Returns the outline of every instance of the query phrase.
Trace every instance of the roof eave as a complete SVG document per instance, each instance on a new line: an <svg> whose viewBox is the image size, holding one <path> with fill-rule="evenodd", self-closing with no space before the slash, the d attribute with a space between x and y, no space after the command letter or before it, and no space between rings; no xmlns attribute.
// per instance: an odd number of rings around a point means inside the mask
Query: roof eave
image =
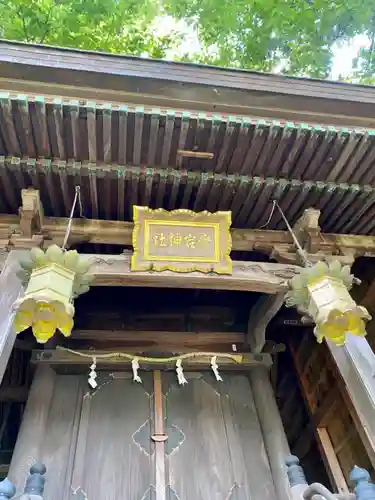
<svg viewBox="0 0 375 500"><path fill-rule="evenodd" d="M155 60L58 48L5 41L0 41L0 89L36 95L40 94L98 101L139 104L159 107L244 115L342 126L375 128L375 87L286 77L274 75Z"/></svg>

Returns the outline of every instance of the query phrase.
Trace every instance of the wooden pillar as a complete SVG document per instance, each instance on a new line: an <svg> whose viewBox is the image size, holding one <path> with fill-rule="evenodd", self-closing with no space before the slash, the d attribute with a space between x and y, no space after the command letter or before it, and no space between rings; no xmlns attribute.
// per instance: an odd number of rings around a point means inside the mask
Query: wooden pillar
<svg viewBox="0 0 375 500"><path fill-rule="evenodd" d="M285 462L290 453L289 447L270 381L268 368L264 367L258 367L250 370L249 374L253 395L259 418L260 424L267 453L277 496L279 500L290 500L290 489Z"/></svg>
<svg viewBox="0 0 375 500"><path fill-rule="evenodd" d="M347 393L359 419L354 419L358 431L363 441L373 466L375 467L375 355L373 351L365 338L355 337L347 334L346 344L342 347L338 347L329 341L327 341L327 345L335 362Z"/></svg>
<svg viewBox="0 0 375 500"><path fill-rule="evenodd" d="M4 266L0 275L0 383L1 383L15 340L16 335L13 326L14 313L13 308L14 301L23 293L23 288L19 279L17 278L16 273L19 267L18 265L19 259L26 253L23 251L14 251L3 255L5 262Z"/></svg>
<svg viewBox="0 0 375 500"><path fill-rule="evenodd" d="M9 478L16 487L18 493L22 491L29 473L30 467L36 462L40 461L42 457L42 449L47 430L47 422L54 389L56 374L48 365L39 365L36 371L23 417L20 431L18 436L9 471Z"/></svg>

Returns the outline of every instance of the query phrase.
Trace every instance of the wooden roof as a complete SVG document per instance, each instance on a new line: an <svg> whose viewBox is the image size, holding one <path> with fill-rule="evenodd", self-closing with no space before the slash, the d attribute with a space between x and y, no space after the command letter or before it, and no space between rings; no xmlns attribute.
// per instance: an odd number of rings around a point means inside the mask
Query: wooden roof
<svg viewBox="0 0 375 500"><path fill-rule="evenodd" d="M64 96L71 98L110 102L156 107L167 107L175 109L246 115L314 123L319 124L323 123L342 126L375 127L375 87L369 86L287 77L244 70L231 70L214 67L154 60L134 57L11 42L0 39L0 89L35 95Z"/></svg>
<svg viewBox="0 0 375 500"><path fill-rule="evenodd" d="M31 186L39 190L47 215L56 217L69 215L75 184L81 185L84 198L84 216L97 219L131 220L133 203L169 209L186 208L197 210L233 210L233 227L259 228L267 222L272 199L278 199L289 220L293 223L307 207L314 206L322 211L321 225L324 232L372 234L375 228L375 170L375 131L366 127L373 101L375 117L375 88L313 81L148 60L0 42L0 109L0 213L16 213L21 204L20 189ZM288 121L288 117L301 114L303 108L308 119L325 116L326 125ZM212 159L180 158L178 150L212 153ZM216 91L217 112L202 104L202 96ZM306 102L316 98L314 116L304 107L296 110L304 91ZM93 100L100 94L99 86L113 97L111 102ZM277 213L267 228L282 229L281 219ZM258 118L263 113L281 114L285 120ZM69 97L84 88L86 98L73 100ZM28 95L15 92L23 89L47 91L42 97L38 91ZM125 93L109 91L121 82ZM250 114L255 101L259 113L257 118ZM226 114L227 109L248 111L242 114ZM240 106L245 91L248 105ZM338 121L338 101L343 113ZM258 100L267 93L267 101ZM280 104L289 101L288 108ZM341 125L327 125L336 121Z"/></svg>

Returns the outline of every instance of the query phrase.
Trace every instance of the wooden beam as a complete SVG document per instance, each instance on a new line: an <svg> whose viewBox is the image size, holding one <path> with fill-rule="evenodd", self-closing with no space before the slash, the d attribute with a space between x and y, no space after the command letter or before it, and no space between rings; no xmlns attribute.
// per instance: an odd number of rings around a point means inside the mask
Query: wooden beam
<svg viewBox="0 0 375 500"><path fill-rule="evenodd" d="M244 339L244 333L240 332L192 332L170 331L142 331L83 329L74 329L71 338L79 340L94 340L95 342L128 344L145 349L151 347L166 350L194 347L206 347L214 345L228 345L230 350L233 344L242 346Z"/></svg>
<svg viewBox="0 0 375 500"><path fill-rule="evenodd" d="M309 234L308 256L313 261L324 258L338 259L350 264L354 258L360 256L375 256L375 236L345 235L311 232ZM28 248L41 245L47 246L53 243L61 245L63 241L68 221L68 218L43 217L43 227L40 233L33 233L32 238L25 238L20 223L20 217L15 215L0 215L0 248ZM240 251L260 251L289 263L296 263L295 248L290 234L286 231L256 230L231 228L233 250ZM74 219L71 227L70 245L76 245L81 243L104 244L111 244L125 247L132 245L133 222L87 219Z"/></svg>
<svg viewBox="0 0 375 500"><path fill-rule="evenodd" d="M250 347L252 352L257 353L261 353L266 342L266 329L269 323L281 308L284 302L284 293L278 293L274 295L264 296L260 297L251 310L249 316L246 341Z"/></svg>
<svg viewBox="0 0 375 500"><path fill-rule="evenodd" d="M83 256L91 262L91 272L94 276L93 286L132 286L141 287L146 286L168 288L182 288L232 290L257 292L270 294L287 291L288 285L288 280L300 272L300 266L247 261L234 261L232 275L220 275L212 273L207 274L196 272L186 274L169 271L159 272L148 271L144 272L130 271L131 252L119 255L103 255L87 254Z"/></svg>
<svg viewBox="0 0 375 500"><path fill-rule="evenodd" d="M95 350L95 352L89 350L85 350L78 351L83 355L78 355L67 350L63 349L51 350L33 350L31 362L54 367L62 366L65 368L71 366L81 367L85 369L90 365L93 354L96 356L97 370L114 369L131 370L131 360L120 357L116 357L105 359L100 359L100 355L107 354L112 351ZM270 355L266 354L261 354L255 355L251 353L241 353L243 359L240 364L231 359L222 358L218 359L219 368L227 370L242 370L262 366L269 368L272 363ZM211 370L211 360L212 354L200 357L183 359L183 365L185 370L203 369ZM142 368L154 370L175 369L175 363L158 363L150 361L140 361Z"/></svg>
<svg viewBox="0 0 375 500"><path fill-rule="evenodd" d="M287 281L300 271L299 266L268 263L234 261L232 275L205 274L197 272L187 274L177 273L171 271L157 272L131 272L130 267L131 253L121 255L85 255L91 262L91 272L95 277L93 285L98 286L143 286L173 288L193 288L250 291L271 294L287 291Z"/></svg>
<svg viewBox="0 0 375 500"><path fill-rule="evenodd" d="M337 456L326 428L317 428L317 434L323 450L327 461L329 465L329 471L333 481L340 494L350 493L342 470L338 460Z"/></svg>

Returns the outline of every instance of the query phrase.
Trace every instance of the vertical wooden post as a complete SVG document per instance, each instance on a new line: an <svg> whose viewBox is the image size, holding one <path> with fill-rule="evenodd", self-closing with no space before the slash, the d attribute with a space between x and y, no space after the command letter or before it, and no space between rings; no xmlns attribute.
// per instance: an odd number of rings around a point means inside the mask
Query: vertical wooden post
<svg viewBox="0 0 375 500"><path fill-rule="evenodd" d="M2 271L0 275L0 383L1 383L15 340L16 335L13 326L14 313L13 308L14 301L23 293L23 288L20 281L16 275L16 273L19 267L18 263L20 258L25 255L25 251L13 251L8 254Z"/></svg>
<svg viewBox="0 0 375 500"><path fill-rule="evenodd" d="M166 500L165 466L165 449L164 442L166 438L164 431L163 399L161 375L160 369L153 372L154 382L154 434L152 438L155 443L155 465L156 469L155 474L155 482L156 500Z"/></svg>
<svg viewBox="0 0 375 500"><path fill-rule="evenodd" d="M346 344L342 347L338 347L329 341L327 341L327 345L335 362L342 380L344 382L346 391L349 396L358 416L358 420L357 429L363 441L373 466L375 466L375 379L375 355L366 339L347 335Z"/></svg>
<svg viewBox="0 0 375 500"><path fill-rule="evenodd" d="M9 471L9 478L15 485L18 492L22 491L26 482L31 466L42 459L43 445L47 429L48 417L53 394L56 374L48 365L39 365L36 371L23 417L20 431L18 436Z"/></svg>
<svg viewBox="0 0 375 500"><path fill-rule="evenodd" d="M285 462L286 458L290 453L289 447L269 377L269 373L267 368L261 366L250 370L249 374L253 395L259 418L259 420L268 457L277 496L279 500L289 500L291 495L289 483L287 475Z"/></svg>

